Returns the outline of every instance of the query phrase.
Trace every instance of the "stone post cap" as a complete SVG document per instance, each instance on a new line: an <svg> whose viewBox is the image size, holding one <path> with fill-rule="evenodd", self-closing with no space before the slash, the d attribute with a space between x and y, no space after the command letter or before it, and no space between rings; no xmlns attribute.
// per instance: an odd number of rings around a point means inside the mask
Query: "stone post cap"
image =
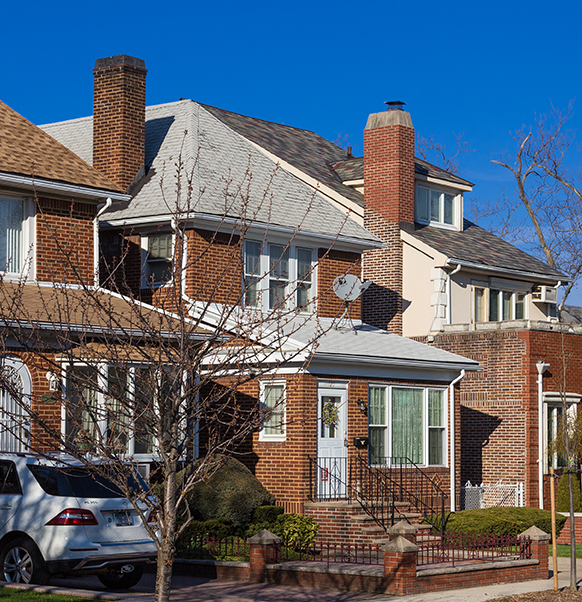
<svg viewBox="0 0 582 602"><path fill-rule="evenodd" d="M266 529L263 530L246 540L248 544L266 544L281 543L281 538Z"/></svg>
<svg viewBox="0 0 582 602"><path fill-rule="evenodd" d="M532 526L521 534L523 536L529 536L532 541L549 541L551 536L536 526Z"/></svg>
<svg viewBox="0 0 582 602"><path fill-rule="evenodd" d="M416 525L412 525L403 520L401 520L388 529L387 528L387 533L391 535L411 535L416 534L418 528Z"/></svg>
<svg viewBox="0 0 582 602"><path fill-rule="evenodd" d="M392 541L383 545L381 549L385 552L394 553L417 552L419 547L408 540L401 536L398 536Z"/></svg>

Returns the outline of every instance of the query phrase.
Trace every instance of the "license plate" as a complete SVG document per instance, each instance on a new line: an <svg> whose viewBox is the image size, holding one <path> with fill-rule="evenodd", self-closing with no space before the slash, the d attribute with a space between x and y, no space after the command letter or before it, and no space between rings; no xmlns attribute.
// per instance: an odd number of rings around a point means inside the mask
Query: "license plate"
<svg viewBox="0 0 582 602"><path fill-rule="evenodd" d="M131 514L126 512L121 512L119 513L114 513L114 518L116 526L133 526L133 518Z"/></svg>

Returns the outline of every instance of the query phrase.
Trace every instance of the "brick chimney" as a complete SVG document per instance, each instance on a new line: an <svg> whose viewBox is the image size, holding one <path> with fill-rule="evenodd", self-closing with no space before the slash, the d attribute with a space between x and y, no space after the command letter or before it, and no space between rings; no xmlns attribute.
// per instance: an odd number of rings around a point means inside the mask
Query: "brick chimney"
<svg viewBox="0 0 582 602"><path fill-rule="evenodd" d="M93 158L93 166L124 190L132 183L137 173L144 164L145 150L145 83L147 71L143 60L125 55L117 55L112 57L102 58L96 61L94 71Z"/></svg>
<svg viewBox="0 0 582 602"><path fill-rule="evenodd" d="M363 268L365 278L372 280L374 284L365 293L363 305L363 320L377 327L386 329L402 335L402 285L403 253L400 229L401 222L414 223L414 147L415 137L410 114L401 109L402 103L397 102L387 111L370 115L364 133L364 162L365 226L387 244L388 248L365 252Z"/></svg>

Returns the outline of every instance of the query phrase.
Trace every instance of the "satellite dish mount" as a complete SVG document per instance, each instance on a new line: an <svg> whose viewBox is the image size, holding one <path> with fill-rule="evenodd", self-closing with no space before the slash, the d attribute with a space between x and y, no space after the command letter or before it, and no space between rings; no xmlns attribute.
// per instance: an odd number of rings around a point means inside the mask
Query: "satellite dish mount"
<svg viewBox="0 0 582 602"><path fill-rule="evenodd" d="M344 312L334 327L336 330L345 331L350 330L355 332L355 328L352 320L349 314L349 304L359 298L362 293L370 286L371 281L366 281L362 283L360 279L356 276L351 274L345 274L336 278L333 283L333 289L335 293L344 303Z"/></svg>

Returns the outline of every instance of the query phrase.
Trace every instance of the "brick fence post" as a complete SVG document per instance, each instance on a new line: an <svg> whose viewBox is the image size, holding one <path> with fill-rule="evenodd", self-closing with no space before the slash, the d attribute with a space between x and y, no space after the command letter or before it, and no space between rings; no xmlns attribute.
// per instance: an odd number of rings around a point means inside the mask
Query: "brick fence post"
<svg viewBox="0 0 582 602"><path fill-rule="evenodd" d="M415 592L416 584L416 578L418 546L409 541L402 536L398 536L393 540L381 547L384 553L384 571L385 593L401 595L411 594Z"/></svg>
<svg viewBox="0 0 582 602"><path fill-rule="evenodd" d="M250 570L249 581L257 583L265 582L266 574L266 565L274 561L274 544L280 544L282 539L265 529L246 540L250 548Z"/></svg>
<svg viewBox="0 0 582 602"><path fill-rule="evenodd" d="M399 536L403 537L412 543L416 545L416 534L418 530L418 526L409 524L405 521L401 520L393 525L393 526L387 529L387 533L391 542Z"/></svg>
<svg viewBox="0 0 582 602"><path fill-rule="evenodd" d="M548 579L549 575L549 565L548 560L549 548L548 544L551 536L549 535L534 525L521 534L523 536L530 536L532 547L532 558L539 561L538 569L539 575L539 579Z"/></svg>

